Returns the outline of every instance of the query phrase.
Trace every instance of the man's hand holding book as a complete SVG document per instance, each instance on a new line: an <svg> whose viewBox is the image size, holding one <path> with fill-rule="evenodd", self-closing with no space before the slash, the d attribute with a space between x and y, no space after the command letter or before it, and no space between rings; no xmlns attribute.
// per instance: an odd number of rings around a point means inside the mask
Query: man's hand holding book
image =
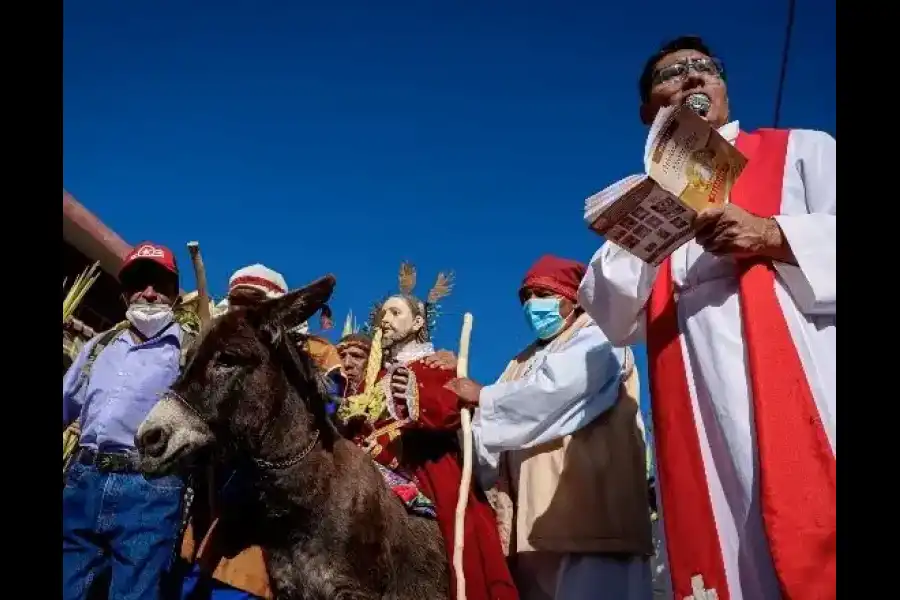
<svg viewBox="0 0 900 600"><path fill-rule="evenodd" d="M784 235L775 219L756 216L733 204L726 204L705 209L696 216L692 225L697 243L710 253L718 255L730 255L736 258L749 258L761 256L782 262L797 264Z"/></svg>

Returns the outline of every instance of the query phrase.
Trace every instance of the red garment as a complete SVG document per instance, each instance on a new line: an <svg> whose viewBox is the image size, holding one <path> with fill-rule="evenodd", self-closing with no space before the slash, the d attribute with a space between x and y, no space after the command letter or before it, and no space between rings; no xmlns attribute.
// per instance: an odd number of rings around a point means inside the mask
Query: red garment
<svg viewBox="0 0 900 600"><path fill-rule="evenodd" d="M461 458L457 435L460 424L458 396L442 386L455 377L453 372L427 366L420 360L406 366L415 376L418 392L418 420L402 426L400 437L392 440L386 434L379 437L377 442L384 448L373 457L384 465L392 468L398 463L404 469L414 474L423 493L434 502L437 518L446 545L450 574L452 599L456 599L456 581L452 566L455 513L461 476ZM502 550L494 514L484 494L473 481L466 510L463 558L467 600L518 600L518 595ZM396 422L388 415L375 423L375 431Z"/></svg>
<svg viewBox="0 0 900 600"><path fill-rule="evenodd" d="M760 471L760 496L764 526L783 596L796 600L826 600L836 596L836 464L802 366L775 293L775 277L771 261L754 260L740 262L739 295L749 371ZM679 335L670 258L662 266L648 304L648 344L651 372L651 393L670 569L675 596L691 594L691 576L702 574L706 587L716 589L720 600L730 598L694 420ZM761 217L779 215L789 131L765 130L752 134L740 133L736 146L750 161L731 193L733 203Z"/></svg>
<svg viewBox="0 0 900 600"><path fill-rule="evenodd" d="M577 294L579 285L586 272L586 267L583 263L550 255L544 255L535 262L526 274L520 289L527 287L544 289L556 293L573 302L577 302Z"/></svg>

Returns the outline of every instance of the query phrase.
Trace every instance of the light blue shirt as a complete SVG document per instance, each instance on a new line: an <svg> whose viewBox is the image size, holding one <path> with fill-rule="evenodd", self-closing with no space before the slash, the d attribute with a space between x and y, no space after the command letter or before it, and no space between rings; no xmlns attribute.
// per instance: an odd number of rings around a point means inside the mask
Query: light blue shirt
<svg viewBox="0 0 900 600"><path fill-rule="evenodd" d="M173 323L156 336L141 343L128 331L119 335L101 351L94 361L89 377L83 377L82 371L88 356L100 336L95 337L84 346L63 378L63 427L81 417L81 431L80 446L105 452L133 451L135 435L139 426L164 392L173 384L179 373L181 352L182 330L178 323Z"/></svg>
<svg viewBox="0 0 900 600"><path fill-rule="evenodd" d="M477 459L478 476L484 487L491 487L496 478L500 452L530 448L574 433L591 422L613 406L618 399L625 361L625 349L613 347L597 324L590 323L580 329L568 340L550 352L549 344L534 354L530 370L520 379L482 387L478 408L473 419L474 448Z"/></svg>

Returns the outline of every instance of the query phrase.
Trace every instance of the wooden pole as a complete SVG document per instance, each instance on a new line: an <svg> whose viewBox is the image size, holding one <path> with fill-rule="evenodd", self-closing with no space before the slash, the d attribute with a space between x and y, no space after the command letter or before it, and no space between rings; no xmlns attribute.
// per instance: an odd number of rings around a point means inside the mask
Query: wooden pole
<svg viewBox="0 0 900 600"><path fill-rule="evenodd" d="M466 587L463 567L464 527L465 515L469 494L471 488L473 453L471 418L470 411L466 408L460 409L463 449L463 464L455 516L453 564L456 578L456 600L466 600ZM468 376L468 364L470 341L473 322L472 313L464 313L457 364L457 377L464 378Z"/></svg>
<svg viewBox="0 0 900 600"><path fill-rule="evenodd" d="M198 305L197 312L200 322L201 331L205 331L210 325L212 318L210 308L210 303L205 268L199 246L199 241L190 241L187 245L195 275L198 297ZM216 515L215 504L216 492L213 466L209 465L206 469L206 482L208 490L208 497L210 514Z"/></svg>
<svg viewBox="0 0 900 600"><path fill-rule="evenodd" d="M201 329L206 329L211 321L210 303L205 268L202 257L200 253L199 242L195 241L191 241L187 245L194 270L198 294L198 316L201 323Z"/></svg>

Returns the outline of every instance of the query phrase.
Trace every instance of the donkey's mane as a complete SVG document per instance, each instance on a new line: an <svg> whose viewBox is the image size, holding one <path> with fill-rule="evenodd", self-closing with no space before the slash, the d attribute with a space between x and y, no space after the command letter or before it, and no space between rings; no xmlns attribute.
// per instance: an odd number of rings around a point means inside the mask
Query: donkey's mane
<svg viewBox="0 0 900 600"><path fill-rule="evenodd" d="M329 451L338 433L325 409L328 398L324 376L307 352L301 350L299 346L308 337L302 334L290 334L283 323L277 323L275 332L268 331L268 327L263 328L262 342L272 349L274 361L279 361L289 383L306 404L307 408L313 415L320 432L323 443ZM266 340L267 336L271 341Z"/></svg>
<svg viewBox="0 0 900 600"><path fill-rule="evenodd" d="M316 426L320 431L322 442L329 451L338 434L325 410L328 398L323 374L308 353L299 348L307 335L290 333L286 324L279 320L258 325L252 317L252 312L246 309L240 309L226 314L222 319L231 321L221 323L219 327L212 327L207 334L217 345L227 345L227 341L220 339L242 326L252 329L255 339L271 352L271 362L278 365L291 387L315 419ZM285 397L284 402L291 402L291 398Z"/></svg>

